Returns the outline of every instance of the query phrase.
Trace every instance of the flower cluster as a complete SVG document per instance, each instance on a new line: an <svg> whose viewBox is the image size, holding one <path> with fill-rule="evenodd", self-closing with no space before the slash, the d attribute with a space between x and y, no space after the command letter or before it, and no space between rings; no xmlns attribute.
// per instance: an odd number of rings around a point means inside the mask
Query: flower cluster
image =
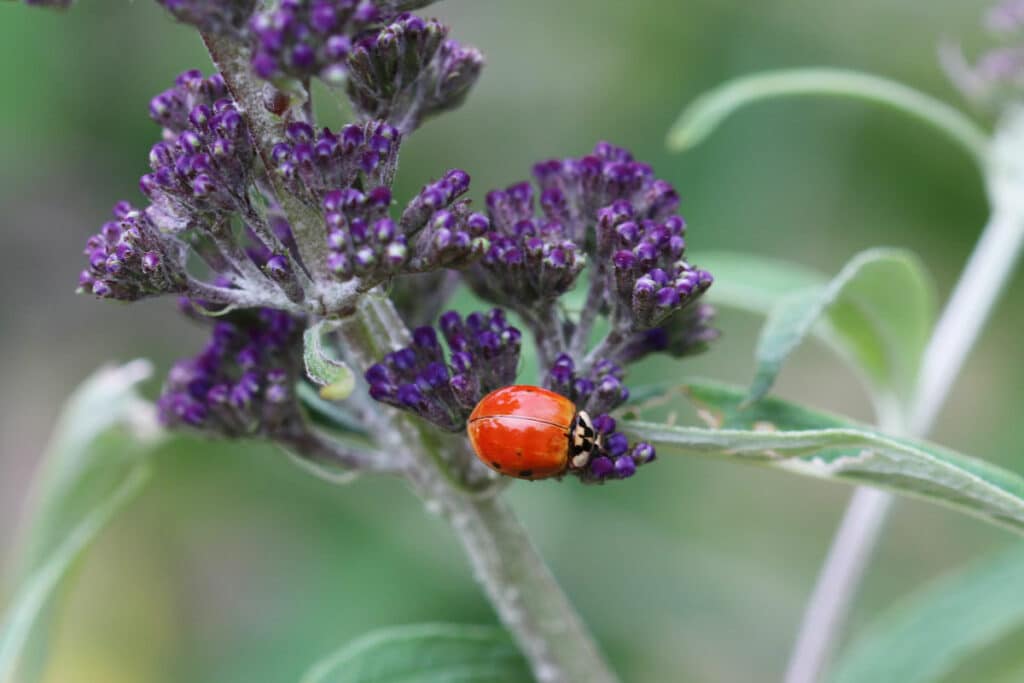
<svg viewBox="0 0 1024 683"><path fill-rule="evenodd" d="M503 305L514 307L521 312L527 307L548 306L571 288L585 264L585 256L572 239L567 224L551 217L545 204L545 217L535 218L533 189L529 183L520 183L505 190L493 191L487 195L487 205L491 222L490 247L481 263L471 274L475 287L482 296Z"/></svg>
<svg viewBox="0 0 1024 683"><path fill-rule="evenodd" d="M598 435L598 450L576 474L586 481L602 481L609 478L628 478L635 473L636 467L655 459L655 450L650 444L640 443L631 447L626 436L616 430L616 423L609 413L624 404L629 398L629 392L624 383L625 370L614 362L603 360L596 363L584 374L578 373L576 364L570 355L563 354L556 358L545 379L545 385L550 389L570 398L580 410L584 410L594 416L594 428Z"/></svg>
<svg viewBox="0 0 1024 683"><path fill-rule="evenodd" d="M114 209L114 220L104 224L98 233L88 239L85 251L89 265L79 276L79 291L91 293L99 297L130 301L153 295L182 292L186 289L187 277L184 270L185 253L182 244L163 235L147 216L126 202L119 202Z"/></svg>
<svg viewBox="0 0 1024 683"><path fill-rule="evenodd" d="M150 199L164 227L180 229L200 223L214 222L249 205L248 189L252 181L255 153L247 127L235 104L230 99L219 99L211 106L197 103L188 114L188 126L171 141L160 142L152 147L149 158L152 172L140 178L140 189Z"/></svg>
<svg viewBox="0 0 1024 683"><path fill-rule="evenodd" d="M174 82L174 86L152 98L149 109L151 119L163 127L165 140L171 142L191 125L189 116L199 104L211 109L216 102L230 97L226 85L221 75L216 73L206 79L200 70L188 70L179 75Z"/></svg>
<svg viewBox="0 0 1024 683"><path fill-rule="evenodd" d="M325 220L328 227L329 269L339 280L346 281L358 277L367 285L383 281L395 275L430 271L442 267L458 268L478 256L486 245L487 218L482 215L469 213L468 200L457 199L469 189L469 177L461 170L451 170L439 181L430 184L412 200L397 223L387 216L392 194L386 187L379 187L366 193L353 189L333 191L325 197L323 205Z"/></svg>
<svg viewBox="0 0 1024 683"><path fill-rule="evenodd" d="M326 127L317 133L311 125L296 121L285 128L286 139L275 146L271 154L277 171L292 192L306 197L311 204L318 204L329 191L357 186L367 190L390 185L395 173L401 137L397 129L383 122L370 122L360 125L348 124L337 134Z"/></svg>
<svg viewBox="0 0 1024 683"><path fill-rule="evenodd" d="M988 10L984 18L984 24L997 44L985 52L971 64L957 44L945 44L939 55L950 78L966 97L975 102L995 108L1011 100L1018 99L1024 89L1024 9L1022 0L1002 0Z"/></svg>
<svg viewBox="0 0 1024 683"><path fill-rule="evenodd" d="M339 83L344 79L346 71L345 64L352 47L353 37L359 35L387 18L386 10L373 0L283 0L275 8L257 13L249 24L255 44L252 60L253 69L261 78L268 79L290 76L302 79L318 76L327 82Z"/></svg>
<svg viewBox="0 0 1024 683"><path fill-rule="evenodd" d="M376 33L358 41L349 56L347 90L356 111L362 118L387 120L406 134L417 128L424 119L460 105L479 76L484 60L480 51L447 39L448 27L434 19L425 20L411 14L403 14Z"/></svg>
<svg viewBox="0 0 1024 683"><path fill-rule="evenodd" d="M462 317L453 311L440 315L438 325L415 327L410 345L392 352L364 371L370 398L415 414L445 431L459 432L482 397L516 380L523 334L506 320L506 309L518 315L536 342L541 382L594 419L577 418L565 446L574 453L567 472L589 483L627 478L655 456L650 444L630 444L611 416L628 401L627 365L655 352L681 356L697 353L716 337L712 309L700 300L712 277L686 260L686 228L675 189L624 149L603 142L583 157L542 161L533 168L533 179L487 193L486 213L474 213L467 198L471 177L461 169L449 170L406 202L396 202L392 189L402 143L427 118L459 105L478 78L484 61L479 52L451 41L445 24L408 14L429 0L282 0L272 8L255 10L253 0L158 0L177 18L218 36L211 41L241 50L250 42L254 77L291 80L281 89L302 89L314 75L333 83L344 78L357 120L334 131L317 126L313 108L291 109L231 67L224 75L186 71L150 102L149 115L162 129L139 187L150 202L140 211L123 202L86 246L88 267L80 276L79 291L127 301L164 293L178 293L195 317L197 309L218 314L210 341L200 354L174 365L158 405L163 422L230 437L257 436L292 444L312 442L295 392L302 373L302 331L306 324L359 312L359 296L389 287L407 321L432 321L461 281L501 308ZM561 298L585 281L583 306L565 307ZM389 329L395 319L374 303L393 340L405 331ZM338 347L334 354L352 360L365 356Z"/></svg>
<svg viewBox="0 0 1024 683"><path fill-rule="evenodd" d="M286 313L267 308L253 312L237 313L214 324L209 342L197 356L179 361L171 370L158 403L159 418L167 426L185 426L202 430L213 435L229 437L258 436L284 437L302 429L303 420L294 388L301 376L301 349L302 321Z"/></svg>
<svg viewBox="0 0 1024 683"><path fill-rule="evenodd" d="M439 327L450 352L447 360L435 328L427 326L414 329L412 345L388 354L381 363L371 366L365 374L371 396L377 400L417 414L443 429L455 432L462 431L473 408L488 392L513 383L517 370L522 334L508 323L501 308L488 313L472 313L464 319L456 312L450 311L441 316Z"/></svg>
<svg viewBox="0 0 1024 683"><path fill-rule="evenodd" d="M609 303L615 320L631 322L637 329L650 329L699 297L711 284L712 278L709 273L693 267L683 259L685 223L680 216L671 216L663 221L644 218L634 205L622 199L599 211L597 257L604 260Z"/></svg>
<svg viewBox="0 0 1024 683"><path fill-rule="evenodd" d="M574 402L579 408L595 415L610 412L625 403L629 397L629 392L623 381L625 374L624 370L612 361L602 360L596 363L584 374L578 374L575 362L569 354L560 354L547 372L545 384L548 388L565 396Z"/></svg>

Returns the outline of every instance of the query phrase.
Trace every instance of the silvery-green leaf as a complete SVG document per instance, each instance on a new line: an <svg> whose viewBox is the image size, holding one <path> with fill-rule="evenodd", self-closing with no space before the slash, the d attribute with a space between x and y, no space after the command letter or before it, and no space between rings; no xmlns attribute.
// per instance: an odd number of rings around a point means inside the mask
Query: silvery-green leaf
<svg viewBox="0 0 1024 683"><path fill-rule="evenodd" d="M907 114L929 124L960 145L983 166L988 151L988 135L957 109L928 95L899 83L869 74L833 68L801 68L757 73L730 80L695 99L680 115L668 134L668 147L676 151L683 151L704 141L733 113L754 103L785 97L838 97L879 104Z"/></svg>
<svg viewBox="0 0 1024 683"><path fill-rule="evenodd" d="M898 249L876 248L859 253L828 283L796 291L780 299L765 323L756 349L757 371L750 392L750 400L757 400L769 391L785 360L806 338L819 321L828 321L820 333L830 341L866 379L876 399L905 406L915 387L919 364L934 324L935 300L932 284L919 260L911 253Z"/></svg>
<svg viewBox="0 0 1024 683"><path fill-rule="evenodd" d="M713 428L684 427L648 422L622 420L622 430L633 438L653 443L661 455L692 454L728 461L769 466L800 475L853 484L868 485L941 504L1024 534L1024 479L1010 471L930 443L887 436L869 427L772 398L745 406L745 391L715 383L687 383L684 390Z"/></svg>
<svg viewBox="0 0 1024 683"><path fill-rule="evenodd" d="M17 559L16 587L6 608L0 631L0 683L11 681L17 673L20 683L37 680L46 651L47 623L53 609L54 593L72 567L114 514L136 495L150 474L149 454L162 435L155 423L153 406L140 399L135 387L150 375L151 369L146 361L136 361L123 366L102 369L86 380L69 398L58 421L32 494L32 509Z"/></svg>

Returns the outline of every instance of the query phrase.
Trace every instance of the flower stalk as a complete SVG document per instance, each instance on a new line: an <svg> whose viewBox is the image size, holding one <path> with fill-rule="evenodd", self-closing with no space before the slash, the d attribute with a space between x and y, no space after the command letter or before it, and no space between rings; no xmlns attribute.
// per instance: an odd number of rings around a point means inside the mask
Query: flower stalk
<svg viewBox="0 0 1024 683"><path fill-rule="evenodd" d="M402 473L428 507L448 521L470 559L476 576L499 616L519 644L538 681L545 683L581 681L612 683L616 680L587 630L534 547L512 509L498 497L499 488L490 477L482 478L465 446L457 453L433 454L419 424L396 410L377 411L372 431L382 439L381 450L399 455ZM412 336L388 299L370 292L355 303L355 291L323 293L323 314L335 318L355 308L339 325L339 336L350 361L365 371L379 358L408 344ZM207 35L203 37L214 61L249 122L262 160L271 169L271 149L283 137L282 127L262 105L261 84L250 74L248 50L228 37ZM323 221L280 182L274 181L275 192L300 244L327 245ZM364 470L362 457L316 436L288 444L302 458L339 463ZM315 276L326 270L326 249L300 254ZM457 471L477 469L475 478L453 477L447 468Z"/></svg>
<svg viewBox="0 0 1024 683"><path fill-rule="evenodd" d="M535 677L541 683L576 682L613 683L617 680L600 653L592 637L531 542L512 508L500 499L500 489L491 478L483 489L468 488L466 481L454 479L446 469L446 461L476 462L464 451L440 456L430 453L422 434L411 418L393 409L378 412L380 424L374 425L375 433L384 435L386 448L406 453L405 476L426 507L446 520L465 550L478 580L502 621L529 661ZM388 298L371 295L362 301L357 312L341 325L341 334L352 359L365 369L376 358L409 343L410 335Z"/></svg>
<svg viewBox="0 0 1024 683"><path fill-rule="evenodd" d="M880 414L879 419L889 432L922 438L930 431L974 343L980 335L1018 263L1024 244L1024 171L1020 161L1024 143L1024 111L1018 108L1006 112L990 145L985 168L992 213L967 262L938 321L923 356L918 384L907 418L902 424L886 424L892 417ZM885 525L894 498L889 493L858 488L850 501L809 600L785 677L786 683L815 683L821 679L838 644L853 601Z"/></svg>

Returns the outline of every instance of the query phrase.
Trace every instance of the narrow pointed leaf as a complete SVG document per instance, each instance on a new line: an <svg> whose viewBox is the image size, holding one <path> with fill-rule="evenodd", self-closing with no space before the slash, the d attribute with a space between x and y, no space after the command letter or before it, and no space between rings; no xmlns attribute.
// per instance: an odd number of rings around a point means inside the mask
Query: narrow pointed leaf
<svg viewBox="0 0 1024 683"><path fill-rule="evenodd" d="M876 398L889 397L904 404L912 394L920 361L934 322L935 298L930 280L916 256L904 250L879 248L865 251L853 258L831 282L795 292L781 299L766 321L759 340L756 353L758 367L750 392L749 400L758 400L770 390L785 360L807 337L820 321L827 321L827 327L821 332L864 375Z"/></svg>
<svg viewBox="0 0 1024 683"><path fill-rule="evenodd" d="M683 389L713 428L681 427L648 422L622 421L623 430L636 439L652 442L661 454L690 454L774 467L796 474L852 484L868 485L941 504L1024 534L1024 478L1012 472L927 442L891 437L863 425L772 398L746 406L744 392L736 387L697 382L686 385Z"/></svg>
<svg viewBox="0 0 1024 683"><path fill-rule="evenodd" d="M528 683L533 680L524 659L505 632L496 628L447 624L424 624L391 628L373 632L356 640L314 666L302 679L302 683Z"/></svg>
<svg viewBox="0 0 1024 683"><path fill-rule="evenodd" d="M48 604L60 584L84 553L87 548L120 509L135 497L151 474L147 467L140 466L107 498L85 516L35 569L12 598L0 623L0 682L27 681L27 676L15 677L20 661L34 634L47 612Z"/></svg>
<svg viewBox="0 0 1024 683"><path fill-rule="evenodd" d="M899 83L868 74L833 68L803 68L759 73L731 80L699 97L683 111L669 132L667 142L670 150L683 151L704 141L731 115L742 108L761 101L798 96L839 97L879 104L902 112L929 124L959 144L983 167L988 147L988 135L966 116L946 103Z"/></svg>
<svg viewBox="0 0 1024 683"><path fill-rule="evenodd" d="M16 680L25 683L39 679L47 651L48 623L55 609L54 592L107 522L139 491L149 475L149 453L159 441L161 433L155 423L153 406L140 399L135 387L151 373L149 364L141 360L119 367L102 369L89 378L70 396L59 419L33 491L31 511L18 555L15 590L0 623L0 683Z"/></svg>

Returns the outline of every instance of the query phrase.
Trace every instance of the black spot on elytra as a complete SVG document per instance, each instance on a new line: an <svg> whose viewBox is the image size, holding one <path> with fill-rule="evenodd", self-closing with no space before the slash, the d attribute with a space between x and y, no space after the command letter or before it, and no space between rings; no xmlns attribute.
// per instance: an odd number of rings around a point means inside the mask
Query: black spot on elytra
<svg viewBox="0 0 1024 683"><path fill-rule="evenodd" d="M492 461L491 464L495 469L499 470L503 469L500 463L496 461Z"/></svg>
<svg viewBox="0 0 1024 683"><path fill-rule="evenodd" d="M532 470L522 470L517 474L521 477L527 478L532 476L533 472Z"/></svg>

